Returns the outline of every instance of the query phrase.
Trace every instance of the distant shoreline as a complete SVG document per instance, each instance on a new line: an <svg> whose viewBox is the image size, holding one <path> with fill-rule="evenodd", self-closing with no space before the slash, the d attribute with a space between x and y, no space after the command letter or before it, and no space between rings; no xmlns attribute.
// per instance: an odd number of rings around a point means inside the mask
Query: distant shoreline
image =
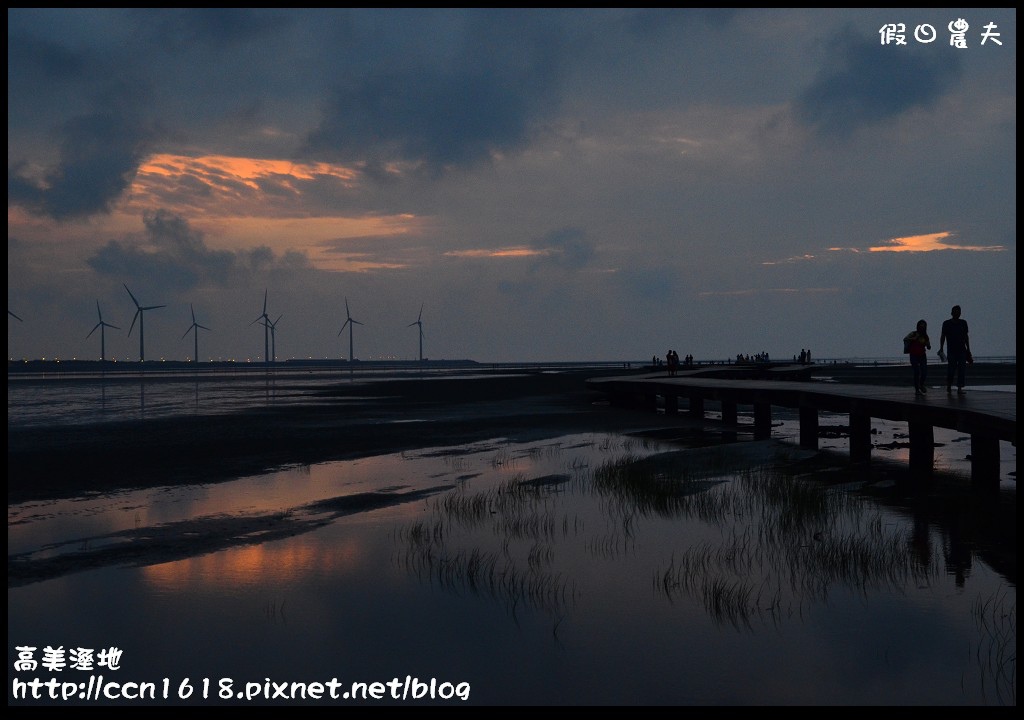
<svg viewBox="0 0 1024 720"><path fill-rule="evenodd" d="M284 466L346 460L438 446L456 446L496 438L523 441L583 432L638 432L680 423L655 414L608 407L600 393L588 387L587 378L651 372L650 365L627 370L620 367L580 368L562 371L490 369L477 365L471 374L435 375L424 379L412 374L372 378L372 397L367 397L367 383L341 380L308 394L309 402L223 414L128 420L77 426L8 427L8 503L148 486L212 482L271 471ZM812 368L810 378L825 381L912 386L909 366L868 367L836 364ZM1016 385L1016 363L975 363L968 371L968 385ZM931 385L939 385L945 367L934 365Z"/></svg>
<svg viewBox="0 0 1024 720"><path fill-rule="evenodd" d="M650 360L488 362L468 359L438 360L407 360L288 359L269 364L257 361L209 361L199 362L168 360L135 361L63 360L8 360L8 376L115 373L178 374L202 372L250 373L272 371L298 371L395 372L457 370L503 371L508 370L550 370L619 369L630 371L666 369L663 363L653 366ZM864 359L818 360L806 365L785 360L765 363L723 360L696 362L694 368L731 366L747 368L793 366L807 368L812 376L837 373L844 377L857 378L875 373L883 378L891 369L909 368L909 364L901 359ZM1012 356L979 358L970 371L984 378L992 374L1004 374L1011 366L1015 377L1016 358ZM929 358L932 369L946 366L935 358Z"/></svg>

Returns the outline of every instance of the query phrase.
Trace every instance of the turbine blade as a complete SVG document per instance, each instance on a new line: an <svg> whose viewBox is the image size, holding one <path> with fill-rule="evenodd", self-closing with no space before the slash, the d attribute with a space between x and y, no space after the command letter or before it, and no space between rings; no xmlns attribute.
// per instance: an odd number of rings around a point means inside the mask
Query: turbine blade
<svg viewBox="0 0 1024 720"><path fill-rule="evenodd" d="M22 318L21 318L10 310L8 310L8 314L13 317L18 321L22 321Z"/></svg>
<svg viewBox="0 0 1024 720"><path fill-rule="evenodd" d="M87 336L87 338L91 336L95 331L97 328L101 327L102 323L97 323Z"/></svg>
<svg viewBox="0 0 1024 720"><path fill-rule="evenodd" d="M194 326L192 327L191 327L183 334L182 339L184 339L187 335L190 331L191 332Z"/></svg>
<svg viewBox="0 0 1024 720"><path fill-rule="evenodd" d="M142 311L141 308L136 310L137 311L133 317L133 318L129 331L128 335L130 336L134 326L135 322L138 318Z"/></svg>
<svg viewBox="0 0 1024 720"><path fill-rule="evenodd" d="M205 326L204 326L197 324L196 323L196 327L210 331L211 331L211 329Z"/></svg>
<svg viewBox="0 0 1024 720"><path fill-rule="evenodd" d="M99 321L102 322L102 315L100 310L100 306L97 299L96 303L98 316Z"/></svg>
<svg viewBox="0 0 1024 720"><path fill-rule="evenodd" d="M190 302L190 307L193 323L197 322L196 321L194 310L194 306Z"/></svg>
<svg viewBox="0 0 1024 720"><path fill-rule="evenodd" d="M142 310L148 310L164 308L167 306L165 305L159 305L155 306L151 306L139 308Z"/></svg>
<svg viewBox="0 0 1024 720"><path fill-rule="evenodd" d="M135 297L128 288L126 284L124 286L129 295L136 306L137 308L139 307L139 303L137 301Z"/></svg>

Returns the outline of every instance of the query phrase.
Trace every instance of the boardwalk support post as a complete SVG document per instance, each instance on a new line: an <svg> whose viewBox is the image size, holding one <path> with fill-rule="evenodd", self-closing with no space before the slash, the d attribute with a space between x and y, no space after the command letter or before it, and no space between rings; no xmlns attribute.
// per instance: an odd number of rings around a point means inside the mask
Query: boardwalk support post
<svg viewBox="0 0 1024 720"><path fill-rule="evenodd" d="M800 444L801 448L812 450L818 450L818 436L819 420L817 411L814 407L801 406L799 410L799 430Z"/></svg>
<svg viewBox="0 0 1024 720"><path fill-rule="evenodd" d="M664 397L665 415L674 415L678 414L678 396L674 393L666 393Z"/></svg>
<svg viewBox="0 0 1024 720"><path fill-rule="evenodd" d="M992 435L971 434L971 451L972 487L977 490L982 491L998 490L999 486L1000 451L998 439Z"/></svg>
<svg viewBox="0 0 1024 720"><path fill-rule="evenodd" d="M704 415L704 398L692 392L689 396L689 415L698 420L703 419Z"/></svg>
<svg viewBox="0 0 1024 720"><path fill-rule="evenodd" d="M934 428L930 422L911 421L908 423L910 446L909 454L910 476L916 482L926 482L930 480L933 472L934 454Z"/></svg>
<svg viewBox="0 0 1024 720"><path fill-rule="evenodd" d="M756 440L769 439L771 435L771 402L758 401L754 403L754 436Z"/></svg>
<svg viewBox="0 0 1024 720"><path fill-rule="evenodd" d="M851 462L860 464L870 462L872 445L871 440L871 419L870 415L852 411L849 416L850 456Z"/></svg>

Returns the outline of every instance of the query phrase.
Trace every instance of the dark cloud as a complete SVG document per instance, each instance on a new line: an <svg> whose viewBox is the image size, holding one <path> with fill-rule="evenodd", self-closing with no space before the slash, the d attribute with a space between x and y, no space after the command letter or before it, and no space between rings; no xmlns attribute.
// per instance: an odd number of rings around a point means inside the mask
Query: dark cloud
<svg viewBox="0 0 1024 720"><path fill-rule="evenodd" d="M514 23L501 11L482 13L468 12L438 58L435 47L387 59L366 70L360 70L352 57L341 59L333 96L325 105L321 122L307 138L303 155L333 156L339 159L368 161L371 167L397 160L419 163L427 170L436 172L448 166L471 164L488 158L492 152L514 151L527 141L532 119L555 112L555 91L561 70L563 43L554 28L544 23L544 16L526 12L517 14Z"/></svg>
<svg viewBox="0 0 1024 720"><path fill-rule="evenodd" d="M29 90L32 86L39 87L41 83L64 83L82 79L85 69L85 63L81 55L53 42L15 32L8 35L8 69L9 97L20 97L22 92Z"/></svg>
<svg viewBox="0 0 1024 720"><path fill-rule="evenodd" d="M61 221L108 211L128 186L147 151L149 132L128 117L114 112L99 112L78 117L65 124L61 130L60 163L39 185L21 175L22 168L17 165L9 169L9 203L24 206L35 212Z"/></svg>
<svg viewBox="0 0 1024 720"><path fill-rule="evenodd" d="M740 10L735 8L639 8L625 11L623 24L629 33L641 40L663 36L670 33L678 32L680 28L705 26L717 28L726 27Z"/></svg>
<svg viewBox="0 0 1024 720"><path fill-rule="evenodd" d="M257 275L278 267L299 268L308 266L305 256L291 252L278 259L268 247L257 247L241 252L210 249L206 244L202 233L190 227L184 218L164 210L144 215L145 239L135 242L111 240L86 261L99 274L154 287L169 292L177 292L199 286L225 287L236 281L245 281Z"/></svg>
<svg viewBox="0 0 1024 720"><path fill-rule="evenodd" d="M681 283L679 273L668 267L632 267L622 269L616 277L622 288L625 297L638 301L649 302L664 302L678 294Z"/></svg>
<svg viewBox="0 0 1024 720"><path fill-rule="evenodd" d="M290 25L293 21L288 10L249 8L135 8L128 11L142 27L146 27L157 43L170 50L192 50L198 45L220 50L226 46L252 41L265 35L279 32L283 26Z"/></svg>
<svg viewBox="0 0 1024 720"><path fill-rule="evenodd" d="M548 251L536 261L538 266L556 266L564 269L577 270L589 265L595 254L593 243L587 236L583 229L576 227L564 227L546 234L539 242L535 243L536 248Z"/></svg>
<svg viewBox="0 0 1024 720"><path fill-rule="evenodd" d="M847 137L860 127L874 125L916 107L927 107L951 89L960 76L961 64L958 57L947 48L928 46L921 50L906 46L882 46L877 38L857 37L847 31L836 36L828 45L830 49L829 59L814 82L801 94L796 103L796 113L800 121L824 136Z"/></svg>

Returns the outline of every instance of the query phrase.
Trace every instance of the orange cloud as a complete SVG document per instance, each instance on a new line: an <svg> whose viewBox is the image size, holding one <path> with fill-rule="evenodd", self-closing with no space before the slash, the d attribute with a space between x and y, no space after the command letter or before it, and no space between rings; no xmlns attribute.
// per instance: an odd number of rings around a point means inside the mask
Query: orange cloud
<svg viewBox="0 0 1024 720"><path fill-rule="evenodd" d="M190 216L271 217L301 217L322 214L305 190L311 184L327 185L329 192L345 192L356 187L359 174L355 169L324 163L297 163L292 161L218 156L191 157L167 154L153 155L139 167L131 185L126 208L128 212L165 208L180 212L187 211Z"/></svg>
<svg viewBox="0 0 1024 720"><path fill-rule="evenodd" d="M137 177L149 174L169 176L191 174L212 178L221 177L243 179L252 187L257 188L259 179L273 176L290 177L303 180L311 180L323 177L336 177L350 184L358 176L356 171L342 166L325 163L300 163L284 160L244 158L225 156L211 156L193 157L165 154L150 156L149 161L139 167Z"/></svg>
<svg viewBox="0 0 1024 720"><path fill-rule="evenodd" d="M144 210L164 209L189 216L191 225L203 232L212 248L238 250L264 245L279 250L291 249L303 253L319 269L355 271L405 266L401 261L381 261L352 254L328 252L325 248L340 239L351 238L414 236L421 234L428 219L406 213L387 215L340 215L321 204L324 195L342 195L357 188L360 176L359 168L319 162L304 163L282 160L207 155L199 157L168 154L151 155L138 169L126 202L110 216L136 222ZM320 186L316 192L307 192L314 184ZM401 172L396 168L389 168L389 172Z"/></svg>
<svg viewBox="0 0 1024 720"><path fill-rule="evenodd" d="M521 246L519 247L502 248L493 250L485 249L477 249L449 251L444 254L447 256L477 258L487 258L510 257L516 258L525 257L540 256L549 254L548 250L530 248Z"/></svg>
<svg viewBox="0 0 1024 720"><path fill-rule="evenodd" d="M710 297L733 296L749 296L769 294L827 294L839 292L839 288L827 288L820 287L816 288L771 288L765 289L753 288L723 291L704 291L697 294L700 298Z"/></svg>
<svg viewBox="0 0 1024 720"><path fill-rule="evenodd" d="M869 248L869 252L927 252L945 250L980 251L1001 251L1006 249L1002 246L977 246L953 244L945 240L954 236L953 232L941 232L929 234L889 239L888 244Z"/></svg>

